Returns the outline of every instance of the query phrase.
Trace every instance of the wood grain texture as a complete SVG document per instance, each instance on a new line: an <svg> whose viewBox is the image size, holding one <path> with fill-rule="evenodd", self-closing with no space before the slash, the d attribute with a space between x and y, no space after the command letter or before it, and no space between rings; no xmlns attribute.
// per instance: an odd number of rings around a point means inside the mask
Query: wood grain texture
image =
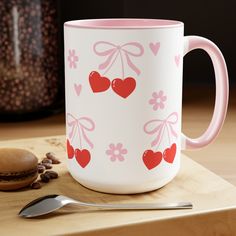
<svg viewBox="0 0 236 236"><path fill-rule="evenodd" d="M62 162L62 164L54 166L54 169L59 172L59 179L54 180L44 186L39 190L25 190L10 192L0 192L0 207L1 211L0 218L0 235L17 235L29 232L33 235L133 235L158 235L175 235L179 235L183 236L188 235L196 236L203 235L235 235L236 229L235 221L236 219L236 188L232 185L182 154L182 166L179 174L170 184L158 190L149 193L132 195L116 195L100 193L85 188L72 179L66 169L65 136L57 136L55 137L38 138L26 140L18 140L1 142L0 147L16 147L25 148L35 153L39 158L43 158L46 152L53 151ZM92 209L76 209L69 207L62 209L51 217L48 216L35 219L24 219L17 216L20 208L33 199L48 194L63 194L81 200L95 202L120 202L124 203L133 202L150 202L190 201L194 204L194 208L190 210L154 211L104 211Z"/></svg>

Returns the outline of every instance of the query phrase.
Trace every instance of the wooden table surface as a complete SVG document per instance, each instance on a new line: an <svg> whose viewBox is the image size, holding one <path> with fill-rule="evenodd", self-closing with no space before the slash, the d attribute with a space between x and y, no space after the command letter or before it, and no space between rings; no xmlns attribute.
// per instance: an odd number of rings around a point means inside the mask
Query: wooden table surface
<svg viewBox="0 0 236 236"><path fill-rule="evenodd" d="M235 98L230 100L227 118L221 132L216 141L205 148L195 151L184 151L189 157L211 170L236 186L236 106L236 95ZM214 103L214 93L210 93L209 91L205 91L201 89L201 94L199 95L199 89L196 89L184 95L183 116L183 132L192 137L197 137L205 130L208 125L212 115ZM14 123L0 123L0 140L19 139L25 138L58 135L65 134L65 125L64 114L59 114L54 116L38 120ZM234 93L235 91L230 92Z"/></svg>
<svg viewBox="0 0 236 236"><path fill-rule="evenodd" d="M53 166L53 170L58 172L59 178L51 181L38 190L25 189L20 191L6 192L0 192L0 207L1 211L0 220L0 235L24 235L28 232L35 236L48 235L113 236L163 235L168 236L179 235L183 236L216 235L236 236L236 187L221 178L182 154L181 159L181 167L177 176L166 186L156 191L146 193L131 195L120 195L100 193L84 187L74 180L68 172L66 166L66 154L65 135L58 136L5 141L0 142L0 147L15 147L24 148L34 152L37 157L41 160L45 154L49 150L55 153L57 157L61 160L61 164ZM148 210L138 211L122 211L104 210L84 207L76 208L69 206L63 208L51 214L32 219L26 219L18 216L19 210L30 201L37 198L49 194L59 194L71 197L81 201L97 203L148 203L190 201L193 205L193 209L188 209L165 211L152 211Z"/></svg>

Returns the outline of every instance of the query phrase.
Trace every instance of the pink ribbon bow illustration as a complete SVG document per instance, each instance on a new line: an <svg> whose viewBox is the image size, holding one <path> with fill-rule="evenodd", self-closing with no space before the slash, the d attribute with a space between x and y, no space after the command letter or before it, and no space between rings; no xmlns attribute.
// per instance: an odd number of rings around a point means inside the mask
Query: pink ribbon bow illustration
<svg viewBox="0 0 236 236"><path fill-rule="evenodd" d="M72 114L68 113L67 114L67 123L70 128L71 126L71 130L69 133L69 137L72 141L73 140L76 134L76 131L78 131L79 136L80 146L82 149L82 140L83 138L92 149L94 146L92 142L89 139L86 133L86 131L93 131L95 128L95 124L91 119L87 117L75 118Z"/></svg>
<svg viewBox="0 0 236 236"><path fill-rule="evenodd" d="M100 42L95 43L93 47L94 52L99 56L102 56L107 57L104 62L99 65L99 69L104 70L102 69L106 69L107 70L103 73L105 74L108 72L116 61L119 55L121 61L122 71L122 76L124 79L124 61L123 56L126 58L127 64L138 76L141 72L138 67L134 65L134 64L131 60L130 56L138 57L142 56L144 52L144 48L143 47L140 43L136 42L132 42L126 43L120 46L121 45L116 45L110 42L102 41L98 41ZM99 46L105 46L109 49L105 49L99 50Z"/></svg>
<svg viewBox="0 0 236 236"><path fill-rule="evenodd" d="M154 119L147 122L144 126L144 132L151 135L156 135L155 139L152 141L151 145L152 147L158 145L159 145L162 140L164 134L166 129L169 141L170 144L170 133L176 138L178 137L177 133L175 131L172 126L177 123L178 119L178 113L176 112L172 112L167 118L163 120L158 119Z"/></svg>

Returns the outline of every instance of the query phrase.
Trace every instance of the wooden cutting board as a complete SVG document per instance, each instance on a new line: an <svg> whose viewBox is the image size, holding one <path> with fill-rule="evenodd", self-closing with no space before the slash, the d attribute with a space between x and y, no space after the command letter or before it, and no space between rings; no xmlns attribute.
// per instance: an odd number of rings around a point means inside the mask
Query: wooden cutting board
<svg viewBox="0 0 236 236"><path fill-rule="evenodd" d="M25 189L20 191L8 192L0 192L0 235L91 235L101 236L110 235L182 235L198 235L236 235L236 188L232 185L182 154L182 167L177 177L168 185L158 190L149 193L133 195L115 195L99 193L83 187L72 178L68 172L65 165L66 156L65 147L65 136L57 136L55 137L49 137L0 142L0 147L18 147L28 149L36 154L40 159L44 157L45 153L51 151L55 153L57 157L61 159L62 163L53 167L60 175L59 179L53 180L38 190ZM36 198L48 194L62 194L80 200L95 202L107 202L111 203L120 202L124 203L133 202L150 202L189 201L193 202L194 208L190 210L136 211L105 211L90 209L77 209L68 207L48 216L42 217L35 219L26 219L18 217L19 210L27 203Z"/></svg>

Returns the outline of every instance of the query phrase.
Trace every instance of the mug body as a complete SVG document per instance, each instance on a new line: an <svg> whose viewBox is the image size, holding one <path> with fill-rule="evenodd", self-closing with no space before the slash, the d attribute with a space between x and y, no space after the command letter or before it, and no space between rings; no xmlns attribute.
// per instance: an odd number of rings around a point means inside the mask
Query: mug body
<svg viewBox="0 0 236 236"><path fill-rule="evenodd" d="M68 168L71 174L78 182L87 187L98 191L123 194L145 192L160 188L172 180L176 175L180 167L182 90L182 62L184 46L183 27L182 22L164 20L120 19L106 20L85 20L66 22L64 26L65 54L66 119L67 153Z"/></svg>

